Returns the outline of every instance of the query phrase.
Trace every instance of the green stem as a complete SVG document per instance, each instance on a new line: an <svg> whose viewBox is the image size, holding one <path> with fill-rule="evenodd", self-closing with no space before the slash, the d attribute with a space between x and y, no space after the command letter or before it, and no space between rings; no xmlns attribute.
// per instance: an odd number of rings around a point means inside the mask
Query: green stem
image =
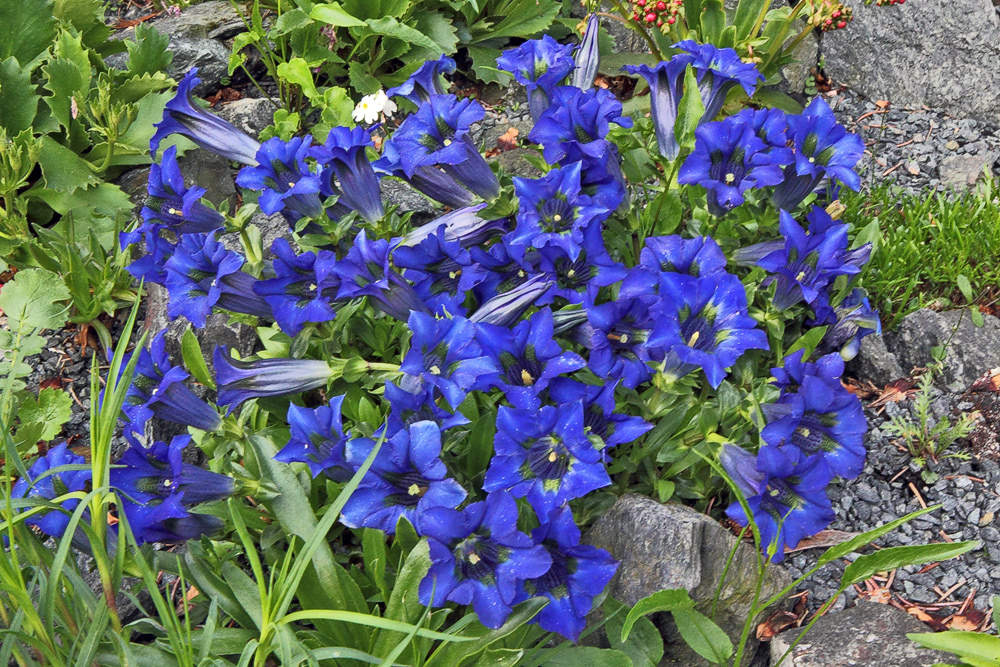
<svg viewBox="0 0 1000 667"><path fill-rule="evenodd" d="M780 53L784 50L782 46L787 35L791 25L805 7L808 0L801 0L793 9L787 20L782 27L777 37L771 42L775 45L768 54L768 58L760 68L762 72L767 71L769 66L777 56Z"/></svg>
<svg viewBox="0 0 1000 667"><path fill-rule="evenodd" d="M757 605L760 597L767 568L767 561L759 562L755 586L754 595L748 615L742 630L733 667L741 667L748 640L755 618L759 612Z"/></svg>
<svg viewBox="0 0 1000 667"><path fill-rule="evenodd" d="M715 620L717 608L721 593L730 568L736 554L749 527L749 524L743 527L735 542L731 550L727 560L713 599L710 616L713 621Z"/></svg>
<svg viewBox="0 0 1000 667"><path fill-rule="evenodd" d="M649 47L651 54L659 60L663 60L664 58L656 43L651 36L641 24L635 23L629 24L626 18L630 16L629 11L625 8L620 0L610 0L614 6L625 19L626 25L640 34Z"/></svg>
<svg viewBox="0 0 1000 667"><path fill-rule="evenodd" d="M842 586L834 596L821 607L809 622L802 630L782 656L775 664L779 666L783 664L784 660L791 654L795 647L799 644L806 634L816 622L820 618L824 615L826 611L843 593L846 589Z"/></svg>

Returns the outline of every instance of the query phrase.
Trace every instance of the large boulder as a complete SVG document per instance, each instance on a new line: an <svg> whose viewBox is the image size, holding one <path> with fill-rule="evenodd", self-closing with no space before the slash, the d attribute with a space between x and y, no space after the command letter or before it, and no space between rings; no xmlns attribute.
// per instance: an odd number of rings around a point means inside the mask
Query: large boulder
<svg viewBox="0 0 1000 667"><path fill-rule="evenodd" d="M610 596L630 606L647 596L664 589L686 589L696 602L699 610L708 615L728 557L737 538L712 519L687 506L662 504L645 496L627 495L619 499L611 509L600 517L586 537L588 543L607 550L621 563L607 590ZM736 642L749 613L754 593L757 559L751 547L742 544L737 550L720 595L715 621ZM663 665L683 664L689 667L709 665L683 643L670 617L665 614L653 618L664 638L666 651ZM791 583L791 578L781 567L773 566L768 569L761 593L763 599L774 595ZM753 665L766 664L765 651L751 633L749 655L756 656Z"/></svg>
<svg viewBox="0 0 1000 667"><path fill-rule="evenodd" d="M943 366L943 379L951 389L963 391L985 372L1000 366L1000 319L985 314L983 327L976 327L968 311L956 310L938 313L929 309L922 309L905 316L895 334L886 337L886 346L895 356L904 372L910 372L915 368L929 366L934 360L932 349L938 347L946 348Z"/></svg>
<svg viewBox="0 0 1000 667"><path fill-rule="evenodd" d="M857 665L867 667L931 667L936 664L954 663L954 656L921 648L907 638L906 633L928 632L928 628L906 612L891 606L862 601L857 606L842 612L829 614L819 619L784 661L779 662L800 633L798 627L776 636L770 643L772 667L842 667L848 665Z"/></svg>
<svg viewBox="0 0 1000 667"><path fill-rule="evenodd" d="M880 7L859 2L853 3L854 19L847 29L825 34L821 40L826 73L838 84L844 84L873 99L885 99L896 105L917 108L924 105L963 117L970 117L993 123L1000 121L1000 74L995 66L1000 58L1000 18L991 0L950 0L946 2L921 2L892 7Z"/></svg>

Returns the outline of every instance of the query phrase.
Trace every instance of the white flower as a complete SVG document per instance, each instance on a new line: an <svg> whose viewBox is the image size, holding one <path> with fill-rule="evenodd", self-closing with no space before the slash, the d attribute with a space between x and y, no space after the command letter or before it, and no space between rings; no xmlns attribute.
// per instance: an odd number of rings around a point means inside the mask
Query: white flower
<svg viewBox="0 0 1000 667"><path fill-rule="evenodd" d="M359 123L370 124L377 122L381 113L391 117L393 113L397 110L397 105L389 99L384 90L379 90L377 93L364 96L355 108L352 114L354 121Z"/></svg>

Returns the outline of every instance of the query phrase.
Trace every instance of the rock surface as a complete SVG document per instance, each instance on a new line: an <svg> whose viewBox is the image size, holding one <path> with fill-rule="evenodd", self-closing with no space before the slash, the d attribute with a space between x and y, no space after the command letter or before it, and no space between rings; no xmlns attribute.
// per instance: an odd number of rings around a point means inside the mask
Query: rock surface
<svg viewBox="0 0 1000 667"><path fill-rule="evenodd" d="M178 80L192 67L198 67L202 83L194 89L196 94L203 95L218 88L221 81L227 77L230 48L223 42L246 29L233 5L226 0L211 0L183 9L178 16L168 15L151 23L159 33L170 35L170 48L174 55L168 74Z"/></svg>
<svg viewBox="0 0 1000 667"><path fill-rule="evenodd" d="M887 349L885 340L882 336L870 335L862 339L859 354L847 365L846 372L847 376L882 387L898 379L908 375L901 367L895 355Z"/></svg>
<svg viewBox="0 0 1000 667"><path fill-rule="evenodd" d="M996 123L1000 118L1000 75L994 65L1000 58L1000 20L991 0L951 0L947 2L927 2L890 7L853 3L854 19L847 29L823 35L822 47L826 73L838 84L845 84L872 99L885 99L897 105L919 107L924 105L960 116Z"/></svg>
<svg viewBox="0 0 1000 667"><path fill-rule="evenodd" d="M927 309L922 309L906 316L901 323L894 337L887 338L887 346L895 355L904 371L909 371L916 367L923 367L933 362L931 349L938 346L948 346L944 360L943 379L952 389L965 390L985 372L1000 366L1000 319L985 314L983 327L975 327L967 311L957 310L940 313Z"/></svg>
<svg viewBox="0 0 1000 667"><path fill-rule="evenodd" d="M610 596L630 606L660 589L687 589L702 612L709 613L714 595L736 538L715 521L691 508L680 505L664 505L644 496L626 495L598 519L586 538L586 542L608 550L620 563L619 570L607 589ZM720 597L716 621L734 640L738 638L752 601L757 560L750 547L743 545L738 549ZM708 665L683 642L668 614L654 620L664 637L667 657L662 664ZM763 597L774 595L792 581L780 566L768 569L762 592ZM751 634L751 656L761 647Z"/></svg>
<svg viewBox="0 0 1000 667"><path fill-rule="evenodd" d="M853 665L868 667L930 667L935 664L950 661L947 654L920 648L906 637L907 633L927 632L927 627L902 610L886 605L863 602L848 610L827 615L819 619L780 667L842 667ZM772 667L779 667L779 661L797 637L799 630L794 629L771 639L770 650Z"/></svg>

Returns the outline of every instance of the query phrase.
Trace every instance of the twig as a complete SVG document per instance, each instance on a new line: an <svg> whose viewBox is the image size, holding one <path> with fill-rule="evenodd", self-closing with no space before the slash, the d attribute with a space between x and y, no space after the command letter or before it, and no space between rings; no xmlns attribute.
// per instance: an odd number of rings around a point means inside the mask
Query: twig
<svg viewBox="0 0 1000 667"><path fill-rule="evenodd" d="M926 503L919 492L914 484L911 481L908 485L909 489L912 491L922 508L924 509L928 508Z"/></svg>
<svg viewBox="0 0 1000 667"><path fill-rule="evenodd" d="M943 593L940 593L935 586L935 591L939 592L939 596L938 602L940 602L951 596L956 590L967 583L967 579L963 578L960 581Z"/></svg>
<svg viewBox="0 0 1000 667"><path fill-rule="evenodd" d="M884 177L890 174L896 170L904 164L902 160L899 163L888 169L882 173L882 177Z"/></svg>

